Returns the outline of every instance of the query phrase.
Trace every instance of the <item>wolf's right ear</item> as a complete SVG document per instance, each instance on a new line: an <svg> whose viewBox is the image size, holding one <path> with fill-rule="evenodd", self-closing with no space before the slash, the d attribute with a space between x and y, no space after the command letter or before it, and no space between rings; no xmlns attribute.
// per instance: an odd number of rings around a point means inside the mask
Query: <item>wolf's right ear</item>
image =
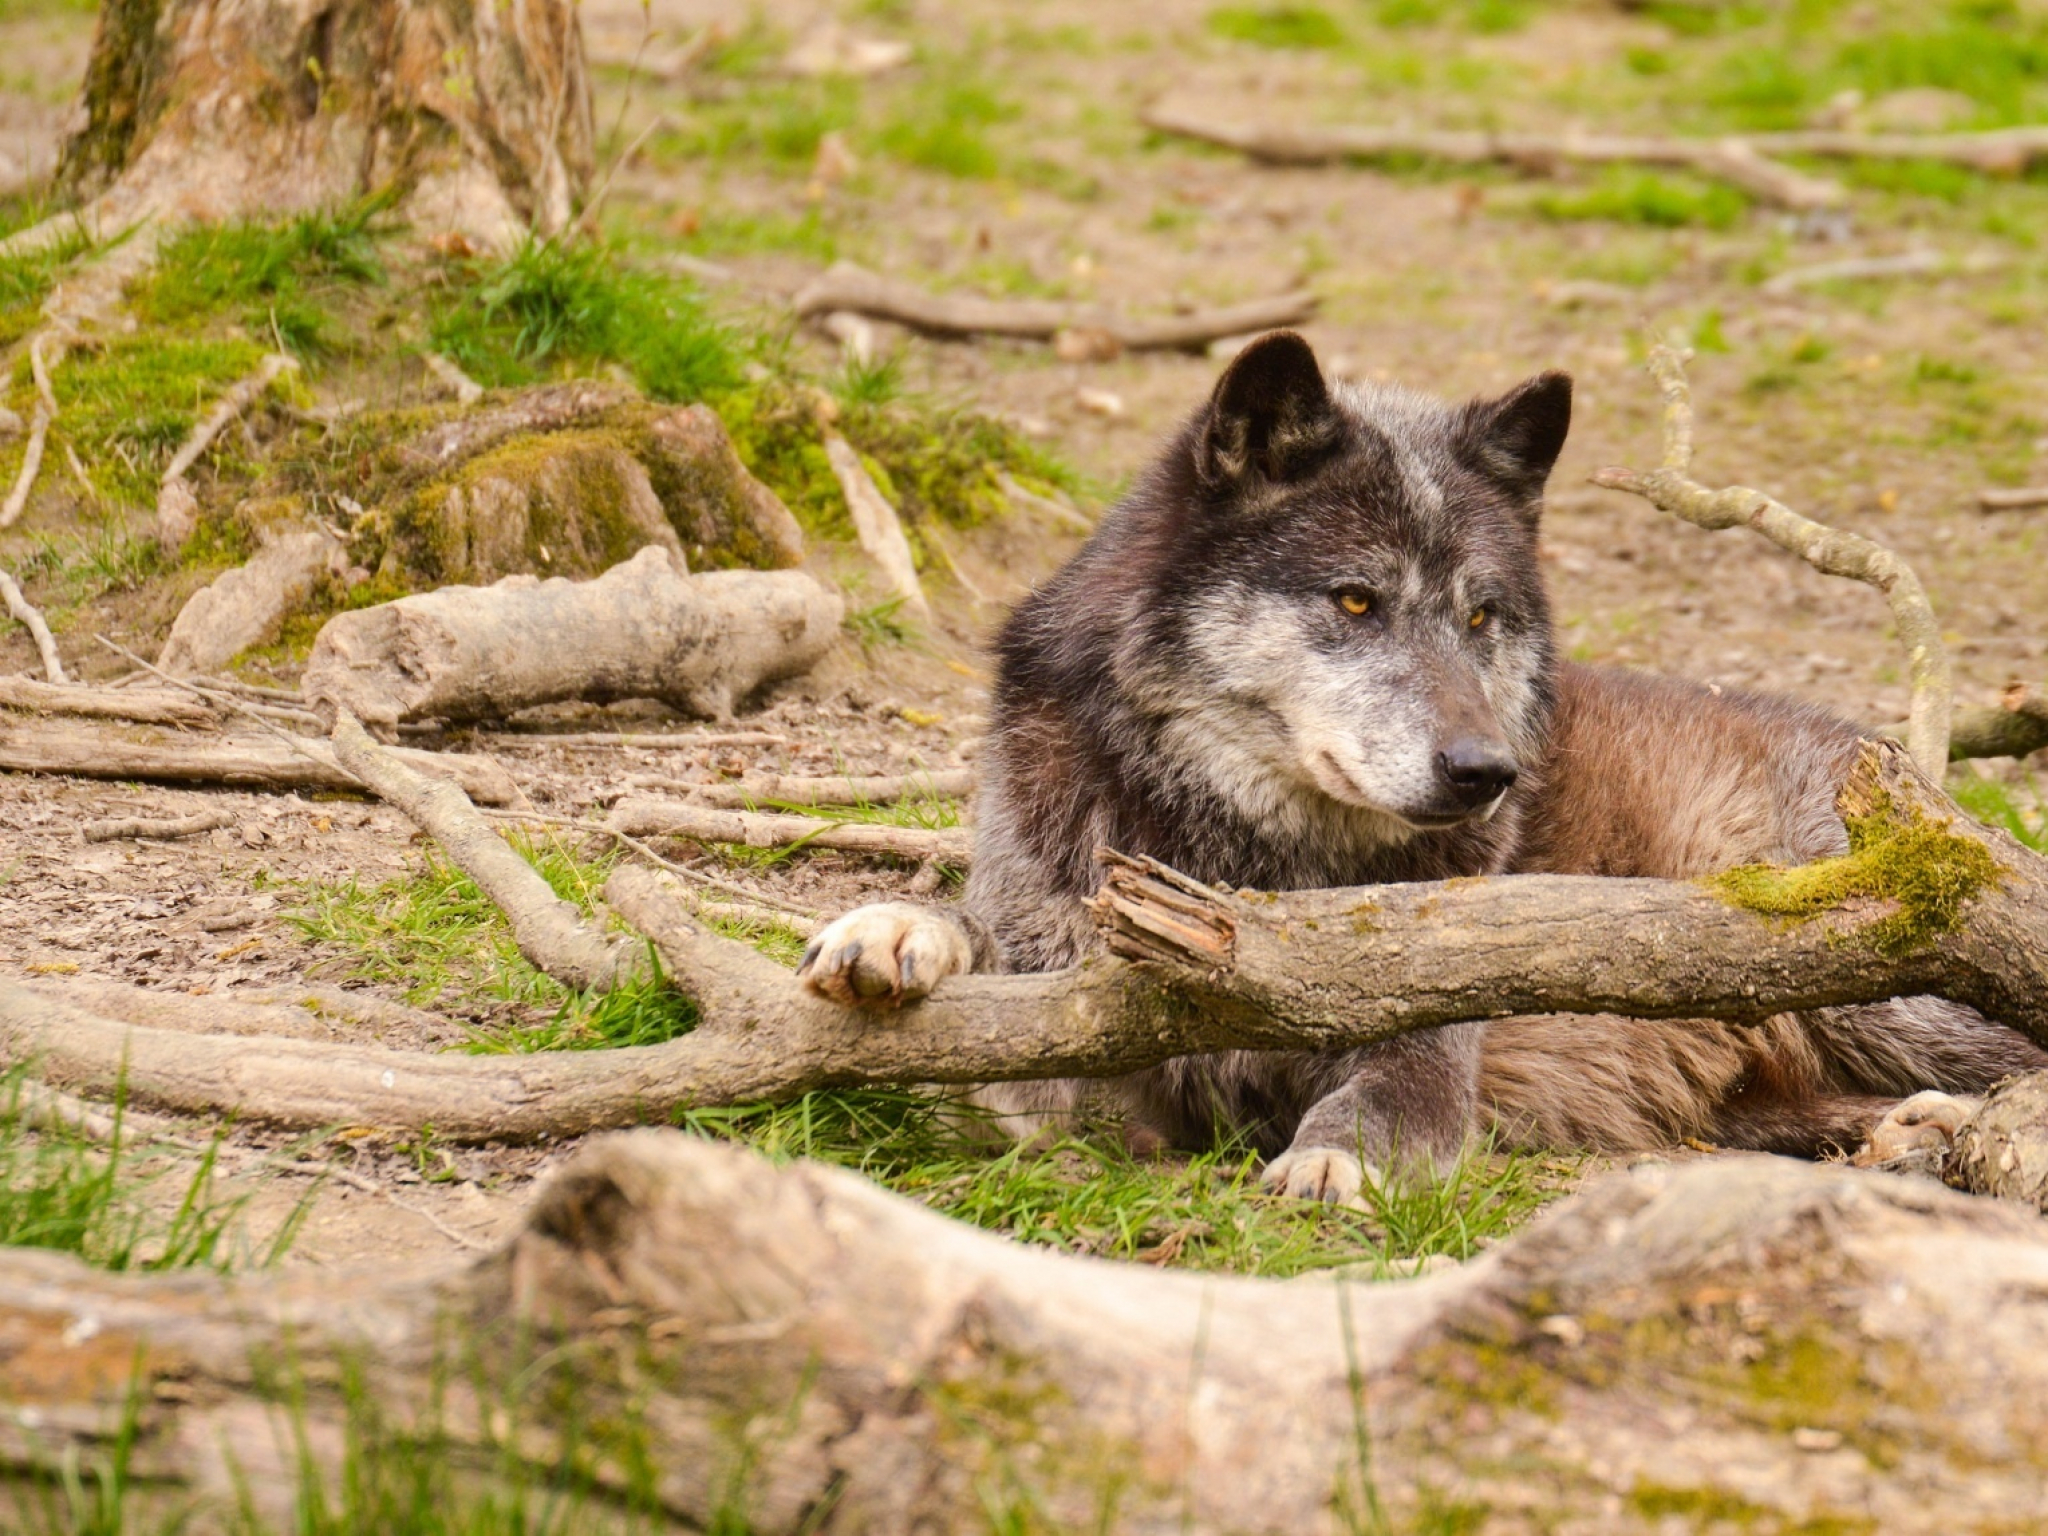
<svg viewBox="0 0 2048 1536"><path fill-rule="evenodd" d="M1517 495L1532 501L1540 495L1566 440L1571 416L1573 381L1569 374L1552 370L1528 380L1498 399L1474 402L1463 409L1459 438L1462 453L1485 473Z"/></svg>
<svg viewBox="0 0 2048 1536"><path fill-rule="evenodd" d="M1196 445L1197 470L1204 484L1212 490L1249 489L1295 481L1310 472L1336 448L1341 436L1341 423L1312 350L1298 334L1280 330L1252 342L1236 356L1217 384Z"/></svg>

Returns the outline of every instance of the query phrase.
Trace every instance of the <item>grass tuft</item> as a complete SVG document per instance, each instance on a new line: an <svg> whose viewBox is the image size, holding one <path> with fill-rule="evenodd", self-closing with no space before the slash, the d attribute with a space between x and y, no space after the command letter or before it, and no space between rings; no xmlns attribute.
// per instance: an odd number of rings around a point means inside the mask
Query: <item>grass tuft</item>
<svg viewBox="0 0 2048 1536"><path fill-rule="evenodd" d="M1718 230L1731 229L1743 220L1751 207L1745 194L1728 185L1624 168L1612 168L1583 190L1546 192L1535 197L1530 205L1543 217L1559 222L1602 221L1665 228L1701 227Z"/></svg>
<svg viewBox="0 0 2048 1536"><path fill-rule="evenodd" d="M742 356L739 338L708 314L696 289L685 282L627 268L617 252L589 244L529 242L503 261L452 263L430 321L430 343L486 386L517 386L613 363L626 367L645 393L662 400L691 401L740 385Z"/></svg>
<svg viewBox="0 0 2048 1536"><path fill-rule="evenodd" d="M1346 31L1328 11L1313 5L1277 5L1269 6L1228 6L1209 11L1205 25L1214 36L1268 49L1283 50L1335 49L1346 42Z"/></svg>

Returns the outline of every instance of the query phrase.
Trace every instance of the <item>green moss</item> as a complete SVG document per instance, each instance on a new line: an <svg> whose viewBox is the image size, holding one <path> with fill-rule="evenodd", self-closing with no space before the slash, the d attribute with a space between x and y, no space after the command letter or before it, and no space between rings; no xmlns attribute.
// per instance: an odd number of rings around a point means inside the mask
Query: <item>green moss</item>
<svg viewBox="0 0 2048 1536"><path fill-rule="evenodd" d="M1711 878L1707 886L1732 905L1770 917L1798 923L1828 914L1853 898L1874 898L1894 902L1894 911L1861 926L1856 937L1889 958L1911 953L1960 928L1965 905L1986 886L1999 880L2001 869L1986 847L1913 810L1900 811L1881 795L1867 812L1845 816L1851 850L1845 855L1791 868L1761 865L1743 866Z"/></svg>
<svg viewBox="0 0 2048 1536"><path fill-rule="evenodd" d="M103 495L133 505L153 505L161 469L223 388L254 370L263 354L248 341L181 338L146 332L113 340L98 350L75 353L53 379L61 410L52 440L72 445ZM31 387L17 378L16 408L25 412L32 400ZM225 446L215 452L215 463L233 450Z"/></svg>
<svg viewBox="0 0 2048 1536"><path fill-rule="evenodd" d="M1330 13L1313 5L1279 5L1258 7L1248 6L1223 7L1210 12L1206 19L1207 29L1217 37L1270 49L1293 50L1338 48L1346 41L1344 29Z"/></svg>
<svg viewBox="0 0 2048 1536"><path fill-rule="evenodd" d="M1658 1521L1673 1517L1690 1522L1692 1529L1703 1530L1711 1526L1733 1527L1742 1531L1772 1532L1776 1536L1866 1536L1877 1529L1875 1521L1866 1517L1822 1516L1792 1521L1778 1512L1719 1489L1682 1488L1640 1479L1628 1494L1629 1505L1638 1515Z"/></svg>

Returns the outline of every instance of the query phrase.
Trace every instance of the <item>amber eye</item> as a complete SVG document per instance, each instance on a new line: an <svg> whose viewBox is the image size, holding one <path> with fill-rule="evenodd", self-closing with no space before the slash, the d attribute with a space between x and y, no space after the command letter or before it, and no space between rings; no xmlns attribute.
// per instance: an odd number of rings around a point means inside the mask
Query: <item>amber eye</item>
<svg viewBox="0 0 2048 1536"><path fill-rule="evenodd" d="M1341 591L1335 594L1337 603L1344 612L1355 617L1366 615L1372 611L1373 603L1370 594L1352 589Z"/></svg>
<svg viewBox="0 0 2048 1536"><path fill-rule="evenodd" d="M1482 607L1475 610L1468 619L1468 627L1476 631L1485 626L1491 617L1490 612L1487 608Z"/></svg>

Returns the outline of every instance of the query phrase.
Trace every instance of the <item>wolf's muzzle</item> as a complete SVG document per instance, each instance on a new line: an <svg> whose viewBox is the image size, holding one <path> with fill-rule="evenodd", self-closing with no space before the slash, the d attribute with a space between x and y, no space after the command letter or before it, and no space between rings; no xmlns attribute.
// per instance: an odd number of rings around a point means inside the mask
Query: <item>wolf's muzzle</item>
<svg viewBox="0 0 2048 1536"><path fill-rule="evenodd" d="M1505 743L1478 737L1460 737L1443 746L1436 755L1437 774L1449 797L1468 810L1475 810L1497 799L1515 784L1519 775L1519 766Z"/></svg>

